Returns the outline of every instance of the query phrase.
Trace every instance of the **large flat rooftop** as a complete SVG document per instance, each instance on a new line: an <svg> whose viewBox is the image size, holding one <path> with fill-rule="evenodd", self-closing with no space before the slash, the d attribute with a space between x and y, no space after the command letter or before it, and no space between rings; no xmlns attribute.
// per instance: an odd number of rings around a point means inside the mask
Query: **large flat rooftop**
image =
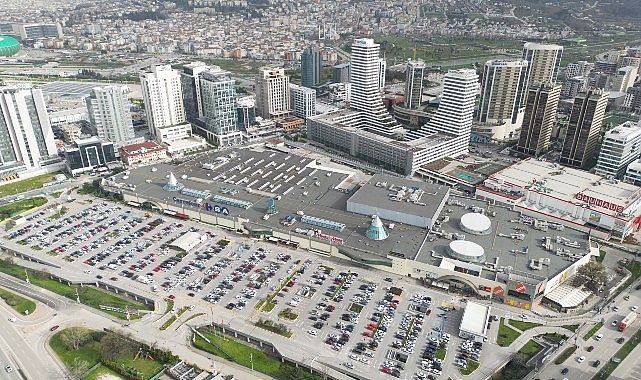
<svg viewBox="0 0 641 380"><path fill-rule="evenodd" d="M641 188L631 184L616 180L605 179L601 176L577 169L562 166L558 164L531 158L521 161L490 176L490 179L498 182L502 181L521 188L533 186L554 197L570 202L582 203L586 196L602 201L599 203L589 202L597 209L604 212L611 212L609 208L602 207L603 202L626 207L631 204L641 196Z"/></svg>
<svg viewBox="0 0 641 380"><path fill-rule="evenodd" d="M512 267L515 271L549 278L561 272L574 262L569 257L556 255L556 247L563 247L575 254L587 254L589 250L589 243L584 233L567 228L562 231L549 230L544 232L518 222L521 214L505 207L496 205L489 206L487 201L451 196L454 203L450 205L446 204L441 216L449 215L449 221L441 224L441 229L446 232L464 234L466 240L476 243L483 247L487 262L496 263L498 267ZM471 212L471 206L479 207L491 213L495 212L497 216L490 216L492 232L487 235L472 235L464 232L460 227L461 217L465 214ZM419 261L438 266L442 259L437 256L449 257L447 247L452 240L431 235L432 241L428 241L417 258ZM554 243L554 251L546 251L542 245L544 237L549 237L555 242L556 236L561 236L580 244L580 248L568 248ZM529 268L530 259L550 258L549 264L538 270ZM489 270L484 269L481 274L482 278L494 279L495 273ZM515 233L523 234L523 240L514 239L510 236Z"/></svg>
<svg viewBox="0 0 641 380"><path fill-rule="evenodd" d="M344 190L362 178L362 173L355 174L351 169L321 164L314 158L305 157L309 152L296 150L300 155L269 150L261 151L249 149L241 149L206 154L179 165L161 164L131 169L129 175L120 174L114 177L117 183L135 186L135 190L126 190L126 186L121 187L128 193L138 197L139 201L148 200L155 201L163 208L179 212L199 210L197 206L182 202L174 202L173 197L190 201L196 199L177 192L169 192L162 189L167 182L169 173L173 172L177 179L185 188L203 191L208 189L212 196L205 201L213 203L215 195L246 202L251 202L252 206L246 209L227 205L231 216L248 219L252 227L263 227L281 231L288 231L295 235L295 229L319 228L300 222L299 210L306 215L345 224L344 231L322 230L327 234L344 239L344 248L351 248L364 258L380 258L391 252L400 253L413 257L418 251L427 231L421 228L399 224L392 230L388 230L389 238L382 241L374 241L365 237L365 232L371 222L371 216L346 212L347 199L352 195ZM276 198L276 214L265 219L268 199ZM289 227L280 222L287 216L295 217L299 221ZM212 164L212 169L204 169L202 164Z"/></svg>

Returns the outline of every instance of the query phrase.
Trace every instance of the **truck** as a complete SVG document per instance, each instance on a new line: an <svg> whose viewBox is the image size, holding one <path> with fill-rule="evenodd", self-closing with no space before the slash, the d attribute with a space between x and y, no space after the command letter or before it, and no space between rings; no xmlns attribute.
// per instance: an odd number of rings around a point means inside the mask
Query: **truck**
<svg viewBox="0 0 641 380"><path fill-rule="evenodd" d="M631 312L619 323L618 328L619 331L622 332L628 327L635 321L637 317L637 313L635 312Z"/></svg>

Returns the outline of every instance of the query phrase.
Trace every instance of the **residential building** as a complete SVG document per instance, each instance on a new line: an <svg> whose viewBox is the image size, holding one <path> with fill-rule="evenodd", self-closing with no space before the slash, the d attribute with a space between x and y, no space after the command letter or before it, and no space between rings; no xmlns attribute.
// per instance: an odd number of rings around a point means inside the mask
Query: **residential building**
<svg viewBox="0 0 641 380"><path fill-rule="evenodd" d="M0 87L0 176L4 177L6 170L16 170L16 172L27 170L42 169L51 164L61 162L58 158L53 132L49 122L45 101L41 90L32 88L30 84L21 84Z"/></svg>
<svg viewBox="0 0 641 380"><path fill-rule="evenodd" d="M566 80L562 93L564 99L573 99L578 93L586 90L588 81L588 78L584 76L576 76Z"/></svg>
<svg viewBox="0 0 641 380"><path fill-rule="evenodd" d="M80 138L81 132L81 126L77 123L70 123L62 126L63 138L64 142L68 144L72 144Z"/></svg>
<svg viewBox="0 0 641 380"><path fill-rule="evenodd" d="M333 83L328 85L329 96L329 100L331 103L346 102L350 102L351 96L351 83Z"/></svg>
<svg viewBox="0 0 641 380"><path fill-rule="evenodd" d="M463 69L448 72L445 77L443 94L439 108L428 124L416 131L410 132L401 139L391 137L387 134L376 133L377 129L365 127L372 122L364 113L353 110L341 110L318 115L307 119L307 134L309 139L322 143L331 148L341 151L390 171L410 176L426 164L441 159L446 156L453 157L467 152L478 84L478 77L475 70ZM352 104L355 96L352 92ZM360 76L353 76L354 81Z"/></svg>
<svg viewBox="0 0 641 380"><path fill-rule="evenodd" d="M96 87L92 89L89 96L84 100L88 111L90 123L95 130L97 135L100 140L108 140L112 142L117 146L127 143L131 143L136 137L134 131L129 102L123 88L118 86L106 86L102 87Z"/></svg>
<svg viewBox="0 0 641 380"><path fill-rule="evenodd" d="M530 86L526 98L526 104L522 126L518 142L515 148L517 151L529 155L538 156L548 150L551 135L559 102L561 89L561 85L556 85L548 82Z"/></svg>
<svg viewBox="0 0 641 380"><path fill-rule="evenodd" d="M525 91L532 85L537 85L543 83L550 83L555 84L558 76L563 50L563 46L551 44L544 44L528 42L524 44L524 46L522 58L528 61L528 70ZM522 102L525 103L526 97L522 95Z"/></svg>
<svg viewBox="0 0 641 380"><path fill-rule="evenodd" d="M256 115L265 119L269 119L287 116L291 113L291 107L289 89L289 77L286 76L283 68L261 68L256 79L255 91L256 97Z"/></svg>
<svg viewBox="0 0 641 380"><path fill-rule="evenodd" d="M351 80L350 108L362 112L363 123L361 128L370 130L374 133L391 137L399 137L404 133L403 129L385 109L381 95L381 80L382 68L384 78L384 69L382 61L379 57L380 45L375 43L372 39L363 38L354 40L352 45L351 66L350 72Z"/></svg>
<svg viewBox="0 0 641 380"><path fill-rule="evenodd" d="M618 58L617 64L617 68L620 68L630 66L635 67L639 70L641 70L641 57L625 56L623 56Z"/></svg>
<svg viewBox="0 0 641 380"><path fill-rule="evenodd" d="M481 85L482 87L479 114L479 121L484 123L486 122L509 121L512 123L516 123L521 102L520 97L524 94L524 90L527 73L528 62L524 60L509 61L501 60L491 60L486 62Z"/></svg>
<svg viewBox="0 0 641 380"><path fill-rule="evenodd" d="M602 141L596 168L596 174L606 177L622 178L626 171L628 165L632 162L638 159L641 154L641 122L631 122L629 121L610 130L606 133Z"/></svg>
<svg viewBox="0 0 641 380"><path fill-rule="evenodd" d="M322 73L322 61L321 50L317 47L312 45L303 50L301 57L301 85L304 87L311 88L318 85L321 81Z"/></svg>
<svg viewBox="0 0 641 380"><path fill-rule="evenodd" d="M348 61L348 63L344 63L333 66L333 83L350 83L350 71L351 65Z"/></svg>
<svg viewBox="0 0 641 380"><path fill-rule="evenodd" d="M128 166L137 165L143 165L156 162L161 161L167 158L167 151L166 147L155 141L144 141L146 142L123 146L118 149L121 158L124 164Z"/></svg>
<svg viewBox="0 0 641 380"><path fill-rule="evenodd" d="M615 74L618 67L618 65L616 61L597 61L594 65L594 72L597 72L610 75Z"/></svg>
<svg viewBox="0 0 641 380"><path fill-rule="evenodd" d="M170 65L162 65L160 66L154 66L140 74L141 84L147 121L149 128L150 135L155 138L157 129L163 127L184 123L186 119L181 84L181 77L177 70L172 69Z"/></svg>
<svg viewBox="0 0 641 380"><path fill-rule="evenodd" d="M290 84L291 103L293 111L293 115L305 119L315 115L316 91L310 88L294 84Z"/></svg>
<svg viewBox="0 0 641 380"><path fill-rule="evenodd" d="M406 66L405 98L404 103L405 108L412 109L417 109L422 104L423 80L426 66L424 61L420 60L414 60L408 59Z"/></svg>
<svg viewBox="0 0 641 380"><path fill-rule="evenodd" d="M71 175L76 176L82 173L94 170L99 167L103 167L109 164L117 161L114 149L114 143L110 141L105 141L95 136L87 138L75 140L72 145L65 146L63 151L66 161L66 166L67 170Z"/></svg>
<svg viewBox="0 0 641 380"><path fill-rule="evenodd" d="M578 62L568 64L565 70L565 79L567 80L574 77L579 76L587 76L594 68L594 64L586 61L576 61Z"/></svg>
<svg viewBox="0 0 641 380"><path fill-rule="evenodd" d="M237 126L237 96L235 88L235 80L231 78L231 74L215 66L212 66L199 74L201 95L202 111L202 123L196 126L208 140L213 141L219 146L223 146L242 143L242 135Z"/></svg>
<svg viewBox="0 0 641 380"><path fill-rule="evenodd" d="M633 86L637 77L638 70L638 66L627 66L617 69L616 75L613 75L610 81L610 91L615 92L627 92L628 88Z"/></svg>
<svg viewBox="0 0 641 380"><path fill-rule="evenodd" d="M478 126L474 131L479 134L479 129L485 129L482 133L487 135L491 140L498 141L510 140L518 137L518 133L523 119L523 113L521 97L525 95L524 89L526 85L528 62L524 60L507 61L503 60L490 60L485 64L481 86L481 96L478 117Z"/></svg>
<svg viewBox="0 0 641 380"><path fill-rule="evenodd" d="M641 86L636 86L628 89L623 103L622 108L627 111L636 113L641 114Z"/></svg>
<svg viewBox="0 0 641 380"><path fill-rule="evenodd" d="M583 167L589 163L594 157L605 112L608 100L608 92L600 89L594 89L586 92L580 93L575 97L561 154L560 163L577 167Z"/></svg>

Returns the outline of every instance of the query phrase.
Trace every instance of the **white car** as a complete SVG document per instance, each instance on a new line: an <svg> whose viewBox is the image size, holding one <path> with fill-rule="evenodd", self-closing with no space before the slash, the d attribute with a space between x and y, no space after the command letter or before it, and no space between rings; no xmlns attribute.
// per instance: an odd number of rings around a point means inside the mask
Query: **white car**
<svg viewBox="0 0 641 380"><path fill-rule="evenodd" d="M583 363L585 361L585 357L583 356L581 356L577 359L578 363Z"/></svg>
<svg viewBox="0 0 641 380"><path fill-rule="evenodd" d="M5 368L6 372L10 373L11 372L13 371L13 368L9 365L8 364Z"/></svg>
<svg viewBox="0 0 641 380"><path fill-rule="evenodd" d="M521 313L520 318L527 320L529 317L527 315L523 314L522 315Z"/></svg>
<svg viewBox="0 0 641 380"><path fill-rule="evenodd" d="M312 329L308 330L308 334L309 334L313 336L317 336L318 332L315 330L310 330Z"/></svg>
<svg viewBox="0 0 641 380"><path fill-rule="evenodd" d="M636 306L631 307L632 312L633 311L637 311L639 307L635 305Z"/></svg>
<svg viewBox="0 0 641 380"><path fill-rule="evenodd" d="M347 362L343 364L345 365L344 366L350 369L354 369L354 365L351 363Z"/></svg>

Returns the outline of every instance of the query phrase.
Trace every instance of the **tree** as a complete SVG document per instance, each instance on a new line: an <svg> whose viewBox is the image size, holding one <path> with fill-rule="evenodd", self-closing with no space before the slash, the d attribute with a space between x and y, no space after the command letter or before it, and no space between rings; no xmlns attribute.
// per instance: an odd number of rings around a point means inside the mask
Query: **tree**
<svg viewBox="0 0 641 380"><path fill-rule="evenodd" d="M91 339L91 333L88 329L81 327L77 326L75 327L68 328L61 332L60 337L62 343L67 350L77 350Z"/></svg>
<svg viewBox="0 0 641 380"><path fill-rule="evenodd" d="M70 377L75 380L80 380L87 371L89 369L89 365L87 361L79 358L80 357L75 357L69 369L70 373Z"/></svg>
<svg viewBox="0 0 641 380"><path fill-rule="evenodd" d="M100 353L103 359L113 361L122 354L128 354L132 353L135 349L131 341L124 336L119 334L113 333L106 333L100 341Z"/></svg>
<svg viewBox="0 0 641 380"><path fill-rule="evenodd" d="M593 292L597 292L599 288L606 280L607 276L605 271L605 267L603 264L593 260L592 260L587 263L578 269L576 278L577 280L577 285L583 285Z"/></svg>

